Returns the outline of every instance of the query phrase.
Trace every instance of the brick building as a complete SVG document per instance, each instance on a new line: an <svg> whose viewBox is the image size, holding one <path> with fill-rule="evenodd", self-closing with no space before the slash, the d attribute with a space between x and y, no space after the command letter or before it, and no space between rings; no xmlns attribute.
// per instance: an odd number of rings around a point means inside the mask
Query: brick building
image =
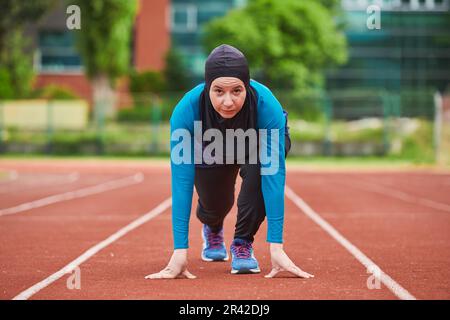
<svg viewBox="0 0 450 320"><path fill-rule="evenodd" d="M34 65L37 75L35 86L40 87L50 84L55 84L68 88L81 97L92 102L92 90L90 82L84 74L81 59L75 48L74 35L66 26L66 20L68 16L62 0L59 5L41 21L27 31L33 42L36 51L34 59ZM170 45L170 26L167 20L170 9L170 0L138 0L138 11L132 37L132 48L131 63L138 71L149 70L161 70L164 66L164 56ZM126 78L120 80L117 89L119 96L119 105L126 105L129 101Z"/></svg>
<svg viewBox="0 0 450 320"><path fill-rule="evenodd" d="M349 59L347 64L336 69L327 71L327 89L342 89L360 87L399 90L406 88L417 90L421 88L438 88L444 91L450 80L450 64L448 44L450 40L448 31L450 11L450 0L342 0L341 4L345 14L346 27L345 31L349 46ZM174 46L182 55L196 83L202 79L204 63L206 56L201 44L202 26L211 19L224 15L231 9L245 5L248 0L139 0L138 12L133 32L131 64L139 71L150 70L161 70L164 66L164 56L170 46ZM36 85L41 86L51 83L67 86L81 96L92 102L91 87L83 72L80 58L75 49L73 35L66 27L65 22L67 16L62 4L50 14L35 28L31 31L36 47L35 67L38 74ZM382 25L380 30L369 30L366 26L367 15L366 8L372 4L378 4L381 8ZM125 78L118 87L120 105L128 105L127 85Z"/></svg>
<svg viewBox="0 0 450 320"><path fill-rule="evenodd" d="M197 79L201 76L205 55L202 50L200 41L201 33L201 26L212 18L223 15L234 7L244 5L246 0L138 0L138 11L133 31L131 49L131 63L137 71L154 70L161 70L164 66L164 55L173 43L181 53L189 69ZM36 49L34 64L37 74L35 86L40 87L50 84L56 84L69 88L78 95L92 102L92 92L90 82L84 75L81 59L75 48L74 35L66 26L67 15L65 6L61 0L58 6L41 21L28 31ZM117 89L119 95L119 106L130 104L126 77L119 82Z"/></svg>

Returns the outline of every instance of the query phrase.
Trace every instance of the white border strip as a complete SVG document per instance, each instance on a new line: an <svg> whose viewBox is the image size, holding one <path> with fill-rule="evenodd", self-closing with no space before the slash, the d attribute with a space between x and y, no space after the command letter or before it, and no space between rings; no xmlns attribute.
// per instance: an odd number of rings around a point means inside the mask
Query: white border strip
<svg viewBox="0 0 450 320"><path fill-rule="evenodd" d="M373 276L383 283L394 295L403 300L416 300L416 298L384 272L371 260L354 245L351 243L332 226L311 208L306 202L293 192L291 188L286 185L285 194L299 209L323 229L357 259L361 264L365 266L367 270L376 270L378 271L373 273Z"/></svg>
<svg viewBox="0 0 450 320"><path fill-rule="evenodd" d="M13 300L26 300L38 292L65 275L65 274L70 273L76 268L100 251L123 236L162 213L170 207L171 207L172 198L168 198L149 212L140 217L110 236L106 239L89 249L77 258L61 269L40 282L22 292L13 298Z"/></svg>
<svg viewBox="0 0 450 320"><path fill-rule="evenodd" d="M115 189L139 183L144 180L144 176L141 172L136 174L128 177L110 181L96 185L84 188L77 190L51 196L40 199L34 201L21 204L10 208L0 209L0 216L10 215L49 205L56 203L92 195Z"/></svg>

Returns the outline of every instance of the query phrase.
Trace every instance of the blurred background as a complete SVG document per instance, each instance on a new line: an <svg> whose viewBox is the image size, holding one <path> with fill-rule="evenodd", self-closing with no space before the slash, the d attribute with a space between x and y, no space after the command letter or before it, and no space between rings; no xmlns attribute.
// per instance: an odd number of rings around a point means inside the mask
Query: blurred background
<svg viewBox="0 0 450 320"><path fill-rule="evenodd" d="M425 164L450 165L450 0L148 0L0 0L0 155L141 156L169 156L169 120L172 110L184 93L203 81L204 62L211 49L223 42L235 46L245 53L251 66L251 77L270 87L289 114L289 126L293 142L290 159L356 159L361 162L379 159Z"/></svg>

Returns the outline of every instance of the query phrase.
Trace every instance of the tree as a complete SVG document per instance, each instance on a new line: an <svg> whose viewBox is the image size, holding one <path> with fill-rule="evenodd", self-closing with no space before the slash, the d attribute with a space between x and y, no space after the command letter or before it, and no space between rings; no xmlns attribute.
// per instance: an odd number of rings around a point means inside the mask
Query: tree
<svg viewBox="0 0 450 320"><path fill-rule="evenodd" d="M6 0L1 0L0 21L0 51L3 50L7 42L4 40L12 30L18 30L23 28L27 23L34 22L40 19L49 8L55 5L55 0L40 0L28 1Z"/></svg>
<svg viewBox="0 0 450 320"><path fill-rule="evenodd" d="M182 57L175 49L171 48L167 53L165 57L165 67L163 72L167 86L167 91L185 91L191 85L191 81L189 77L189 72L184 63Z"/></svg>
<svg viewBox="0 0 450 320"><path fill-rule="evenodd" d="M317 2L324 6L324 7L329 9L332 13L336 13L340 10L341 6L341 0L314 0Z"/></svg>
<svg viewBox="0 0 450 320"><path fill-rule="evenodd" d="M298 88L315 87L323 85L323 76L322 72L324 68L344 63L347 59L346 40L344 34L339 31L333 18L333 13L317 1L275 0L251 0L246 7L230 11L228 15L214 20L207 24L204 35L204 43L208 51L221 44L225 43L235 46L243 51L247 57L251 68L262 81L271 86L287 88Z"/></svg>
<svg viewBox="0 0 450 320"><path fill-rule="evenodd" d="M34 74L32 62L33 52L30 47L30 42L24 36L24 29L26 25L37 21L55 4L55 0L39 0L31 1L1 0L0 21L0 67L1 81L0 98L23 98L28 96L31 90L31 85Z"/></svg>
<svg viewBox="0 0 450 320"><path fill-rule="evenodd" d="M81 29L76 31L77 46L81 55L86 74L92 80L94 104L96 109L96 115L99 116L99 107L103 106L103 112L109 116L114 115L115 95L114 88L116 80L121 76L128 73L130 64L130 44L133 25L137 7L136 0L74 0L69 3L80 6L81 16Z"/></svg>

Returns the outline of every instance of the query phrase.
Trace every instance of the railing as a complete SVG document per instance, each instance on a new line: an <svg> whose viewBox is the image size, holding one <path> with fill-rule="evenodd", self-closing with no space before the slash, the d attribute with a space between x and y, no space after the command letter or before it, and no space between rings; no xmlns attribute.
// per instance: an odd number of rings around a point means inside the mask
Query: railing
<svg viewBox="0 0 450 320"><path fill-rule="evenodd" d="M273 90L274 94L289 113L289 124L292 142L291 154L305 156L315 155L336 156L378 156L401 155L408 147L413 150L419 158L421 151L427 159L429 151L414 150L417 146L431 148L433 154L433 131L435 127L435 104L432 91L416 92L403 91L399 93L384 91L353 90L349 91L331 92L319 91L297 92L278 90ZM44 127L20 126L11 125L10 116L5 114L6 102L0 100L0 152L5 153L23 154L27 153L60 154L141 155L139 156L169 154L170 132L169 120L173 109L184 93L174 92L157 96L153 94L135 95L133 105L118 111L114 119L109 119L104 116L105 101L96 105L85 127L80 129L69 128L61 124L70 122L70 114L61 117L62 103L57 101L47 101L47 119ZM424 141L428 141L427 146L421 146ZM436 133L434 147L437 148Z"/></svg>

